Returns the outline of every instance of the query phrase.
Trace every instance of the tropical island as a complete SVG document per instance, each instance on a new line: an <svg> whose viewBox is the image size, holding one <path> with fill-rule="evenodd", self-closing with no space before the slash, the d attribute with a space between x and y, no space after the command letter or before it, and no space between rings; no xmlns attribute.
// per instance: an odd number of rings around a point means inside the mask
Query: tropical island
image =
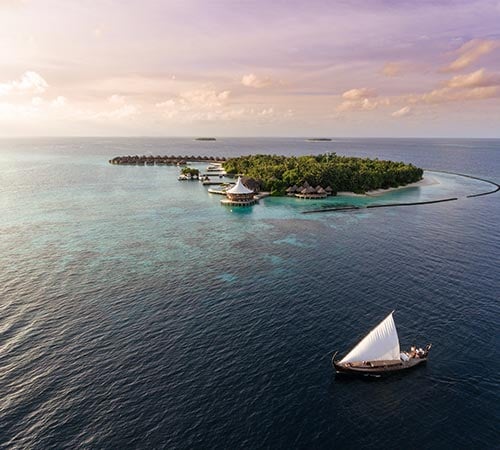
<svg viewBox="0 0 500 450"><path fill-rule="evenodd" d="M294 186L311 185L329 186L334 195L338 192L347 191L362 194L371 190L395 188L419 181L423 178L423 169L401 162L355 157L340 156L335 153L328 153L312 156L252 155L230 158L222 164L228 175L242 175L254 179L259 183L261 190L267 191L276 196L284 195Z"/></svg>

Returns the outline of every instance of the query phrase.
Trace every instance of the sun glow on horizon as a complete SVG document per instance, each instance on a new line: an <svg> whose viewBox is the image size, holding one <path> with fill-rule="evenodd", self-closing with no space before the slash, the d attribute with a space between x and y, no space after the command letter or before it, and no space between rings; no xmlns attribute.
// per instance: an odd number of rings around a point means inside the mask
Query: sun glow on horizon
<svg viewBox="0 0 500 450"><path fill-rule="evenodd" d="M112 1L93 9L83 2L52 0L41 2L11 0L0 4L0 46L3 54L0 73L0 137L47 135L125 135L312 136L449 136L500 137L500 35L498 28L500 9L494 1L400 3L379 0L361 8L357 2L296 2L272 4L256 1L235 4L225 0L209 5L201 1L124 3Z"/></svg>

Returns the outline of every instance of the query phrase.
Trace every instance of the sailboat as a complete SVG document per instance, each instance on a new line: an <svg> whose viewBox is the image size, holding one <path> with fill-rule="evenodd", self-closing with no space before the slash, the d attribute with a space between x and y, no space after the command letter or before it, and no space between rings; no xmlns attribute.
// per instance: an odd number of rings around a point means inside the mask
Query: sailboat
<svg viewBox="0 0 500 450"><path fill-rule="evenodd" d="M340 360L334 360L338 352L332 356L332 363L337 374L381 375L406 370L426 362L432 344L428 344L424 349L413 346L410 350L401 352L398 335L393 317L394 310L374 328L344 357Z"/></svg>

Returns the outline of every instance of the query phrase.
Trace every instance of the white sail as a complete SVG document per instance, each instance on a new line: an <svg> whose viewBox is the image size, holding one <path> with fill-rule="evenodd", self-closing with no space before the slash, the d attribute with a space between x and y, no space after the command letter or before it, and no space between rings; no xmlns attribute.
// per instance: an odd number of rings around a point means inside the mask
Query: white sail
<svg viewBox="0 0 500 450"><path fill-rule="evenodd" d="M340 362L341 363L367 361L394 360L399 360L400 356L400 349L399 340L395 324L393 318L392 312L378 325L349 352Z"/></svg>

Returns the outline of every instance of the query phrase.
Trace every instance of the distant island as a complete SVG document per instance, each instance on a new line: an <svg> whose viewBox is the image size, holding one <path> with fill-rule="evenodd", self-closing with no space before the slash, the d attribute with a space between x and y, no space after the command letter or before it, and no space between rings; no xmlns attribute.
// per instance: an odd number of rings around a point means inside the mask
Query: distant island
<svg viewBox="0 0 500 450"><path fill-rule="evenodd" d="M334 153L328 153L312 156L301 156L253 155L230 158L222 164L229 175L239 174L257 180L262 190L271 192L272 195L285 195L295 186L321 186L330 188L333 194L345 191L362 194L368 191L402 186L419 181L423 176L423 169L401 162L355 157L339 156Z"/></svg>
<svg viewBox="0 0 500 450"><path fill-rule="evenodd" d="M194 139L197 141L216 141L216 138L212 137L199 137Z"/></svg>
<svg viewBox="0 0 500 450"><path fill-rule="evenodd" d="M330 138L309 138L305 140L309 142L329 142L333 140Z"/></svg>

